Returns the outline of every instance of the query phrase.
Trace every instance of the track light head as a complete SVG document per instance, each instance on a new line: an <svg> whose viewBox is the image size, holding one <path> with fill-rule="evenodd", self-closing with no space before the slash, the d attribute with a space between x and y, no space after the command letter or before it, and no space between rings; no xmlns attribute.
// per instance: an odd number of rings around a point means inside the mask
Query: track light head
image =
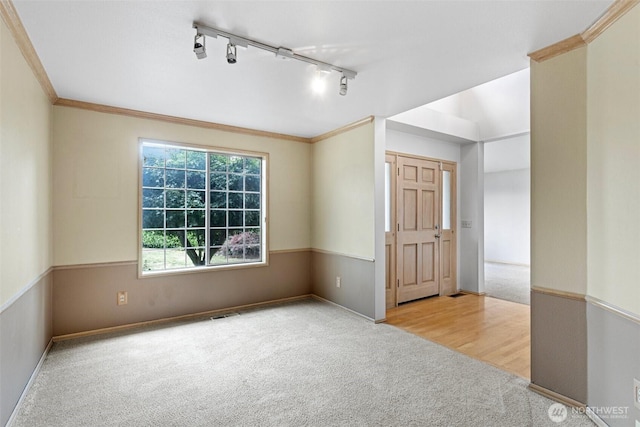
<svg viewBox="0 0 640 427"><path fill-rule="evenodd" d="M236 45L232 44L233 43L228 43L227 46L227 51L226 55L227 61L230 64L235 64L237 61L237 52Z"/></svg>
<svg viewBox="0 0 640 427"><path fill-rule="evenodd" d="M347 76L346 76L343 74L340 79L339 92L340 95L345 96L347 93Z"/></svg>
<svg viewBox="0 0 640 427"><path fill-rule="evenodd" d="M196 34L196 35L194 39L194 48L193 50L196 55L198 59L203 59L207 57L205 44L206 42L206 38L200 34Z"/></svg>

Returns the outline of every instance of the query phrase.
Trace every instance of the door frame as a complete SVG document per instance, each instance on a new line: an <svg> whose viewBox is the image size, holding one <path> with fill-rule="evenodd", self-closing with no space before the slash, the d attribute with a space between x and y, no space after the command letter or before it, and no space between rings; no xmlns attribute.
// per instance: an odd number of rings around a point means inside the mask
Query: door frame
<svg viewBox="0 0 640 427"><path fill-rule="evenodd" d="M385 304L387 309L397 305L398 297L398 278L400 273L396 258L397 238L396 230L398 226L397 215L397 194L398 156L441 163L440 164L441 179L443 171L448 171L452 174L450 182L451 188L450 196L451 208L451 229L447 230L451 235L450 240L453 246L452 251L455 256L451 257L450 266L451 275L448 286L443 286L444 278L442 277L445 271L443 264L445 257L440 256L439 281L439 295L443 296L458 292L459 288L457 280L457 270L459 254L458 249L457 184L457 162L393 151L385 151L385 163L392 163L391 184L391 230L393 237L393 241L390 253L392 258L385 260L385 271L389 265L392 270L385 273L385 282L389 281L396 287L392 305L387 297ZM440 179L440 206L442 207L444 191L442 191L443 180ZM385 254L386 252L389 233L385 232ZM439 239L440 243L439 253L442 253L442 243L443 239Z"/></svg>
<svg viewBox="0 0 640 427"><path fill-rule="evenodd" d="M397 155L385 153L385 165L390 162L389 193L389 222L390 224L389 231L386 230L386 217L385 220L385 303L386 309L396 307L398 298L396 282L396 274L397 270L396 265L396 205L397 201L396 194L397 190L396 188L397 176L396 172L397 166ZM386 187L385 189L385 199L386 197ZM386 173L386 165L385 167L385 175ZM385 186L387 185L385 179Z"/></svg>

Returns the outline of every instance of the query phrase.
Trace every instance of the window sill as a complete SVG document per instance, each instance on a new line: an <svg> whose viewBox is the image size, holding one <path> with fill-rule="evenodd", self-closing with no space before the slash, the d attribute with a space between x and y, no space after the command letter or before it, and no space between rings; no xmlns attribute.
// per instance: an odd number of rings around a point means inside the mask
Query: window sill
<svg viewBox="0 0 640 427"><path fill-rule="evenodd" d="M220 271L265 267L269 266L268 259L263 261L250 263L242 263L225 265L207 266L157 271L138 271L138 279L143 279L179 275L199 273L210 273ZM138 265L140 265L140 261L138 261Z"/></svg>

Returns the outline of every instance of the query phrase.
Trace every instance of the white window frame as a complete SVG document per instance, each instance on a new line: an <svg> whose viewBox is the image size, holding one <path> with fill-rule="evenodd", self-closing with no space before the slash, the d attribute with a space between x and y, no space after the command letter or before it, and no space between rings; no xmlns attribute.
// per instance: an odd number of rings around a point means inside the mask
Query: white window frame
<svg viewBox="0 0 640 427"><path fill-rule="evenodd" d="M200 272L217 270L236 269L267 266L269 262L267 213L268 209L268 177L269 157L268 153L250 151L165 141L140 137L138 151L139 162L138 203L138 274L139 278L157 276ZM205 181L205 206L204 210L205 222L204 230L205 238L205 258L207 265L196 265L174 268L166 268L166 243L165 241L164 269L152 270L145 270L143 255L144 251L143 244L143 216L145 211L143 194L144 188L144 162L143 149L144 145L148 145L231 156L261 158L260 201L260 216L259 221L260 233L260 259L256 261L235 262L218 264L209 264L211 245L209 232L213 229L227 230L225 234L228 238L229 229L239 229L239 226L230 226L228 221L230 208L228 206L224 209L227 213L225 226L220 228L212 227L210 223L210 215L212 211L210 179L211 172L207 155ZM163 207L156 209L163 212L163 218L165 218L167 208L166 203ZM166 235L167 225L166 220L163 220L163 228L155 230L163 230ZM255 228L259 226L246 226L243 221L242 229ZM243 212L243 218L248 209L243 208L237 210ZM166 191L166 181L162 189ZM185 214L189 208L184 206ZM166 162L163 168L167 172ZM185 166L185 172L190 170ZM241 194L246 195L244 189ZM166 193L163 197L166 201ZM185 231L189 229L185 225ZM229 190L225 191L229 194Z"/></svg>

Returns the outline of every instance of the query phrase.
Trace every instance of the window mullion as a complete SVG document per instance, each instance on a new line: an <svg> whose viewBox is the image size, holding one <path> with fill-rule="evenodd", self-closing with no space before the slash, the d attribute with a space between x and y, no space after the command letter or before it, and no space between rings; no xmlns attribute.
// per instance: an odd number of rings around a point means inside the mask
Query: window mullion
<svg viewBox="0 0 640 427"><path fill-rule="evenodd" d="M164 147L163 154L164 159L163 162L163 191L164 195L163 218L164 247L163 250L163 262L164 270L168 269L167 268L167 236L168 238L167 229L167 183L166 154L168 148Z"/></svg>
<svg viewBox="0 0 640 427"><path fill-rule="evenodd" d="M210 197L211 193L210 182L210 153L206 152L206 162L205 185L205 250L205 256L206 258L205 265L210 265L210 258L211 260L210 251L211 244L210 239L210 222L211 202Z"/></svg>

